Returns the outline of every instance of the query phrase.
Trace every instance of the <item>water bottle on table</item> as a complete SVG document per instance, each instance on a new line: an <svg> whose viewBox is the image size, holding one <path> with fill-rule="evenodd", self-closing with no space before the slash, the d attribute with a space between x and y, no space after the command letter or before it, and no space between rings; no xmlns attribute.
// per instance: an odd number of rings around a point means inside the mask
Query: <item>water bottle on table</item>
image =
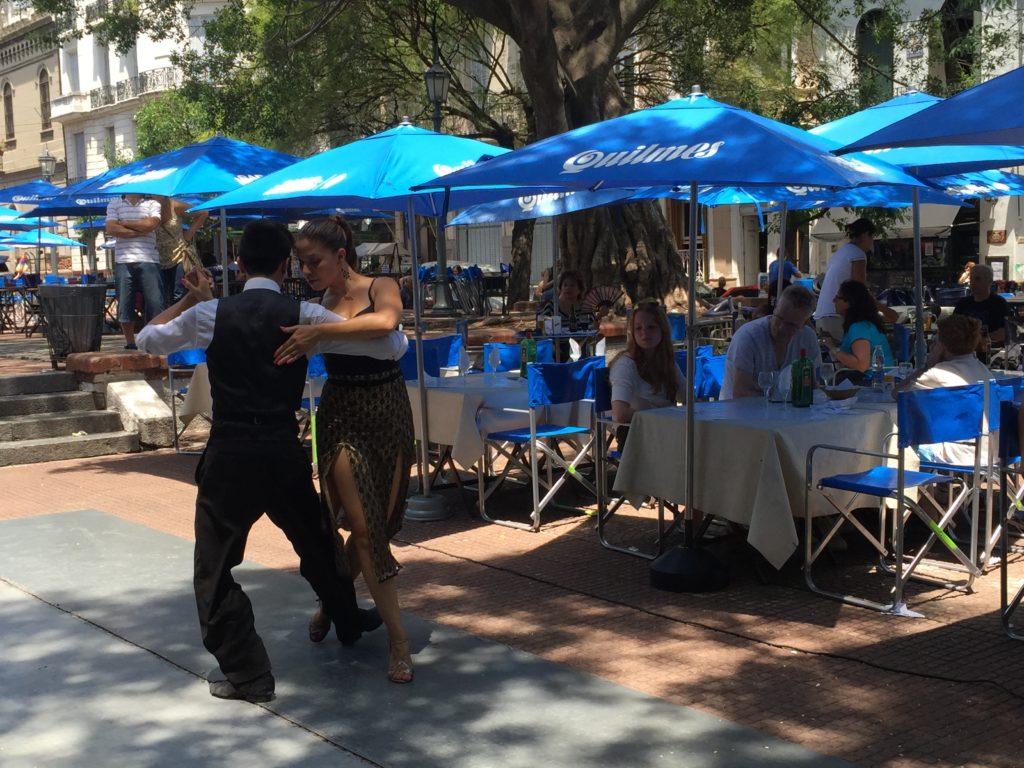
<svg viewBox="0 0 1024 768"><path fill-rule="evenodd" d="M880 393L884 391L885 359L881 345L876 345L872 353L871 367L872 369L872 387L875 392Z"/></svg>

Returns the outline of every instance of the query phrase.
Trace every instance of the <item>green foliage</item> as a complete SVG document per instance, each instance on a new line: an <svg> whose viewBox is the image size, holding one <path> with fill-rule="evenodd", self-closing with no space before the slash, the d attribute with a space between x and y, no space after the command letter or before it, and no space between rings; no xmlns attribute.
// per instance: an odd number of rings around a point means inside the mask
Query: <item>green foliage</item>
<svg viewBox="0 0 1024 768"><path fill-rule="evenodd" d="M134 161L136 159L131 151L109 141L104 141L102 152L107 164L108 169L122 166Z"/></svg>
<svg viewBox="0 0 1024 768"><path fill-rule="evenodd" d="M182 23L194 5L194 0L107 0L103 2L83 3L72 0L32 0L31 4L37 12L51 15L57 23L59 38L65 40L79 38L86 34L93 34L102 42L111 46L120 54L124 54L134 47L139 37L145 34L154 40L174 39L183 40L185 31Z"/></svg>
<svg viewBox="0 0 1024 768"><path fill-rule="evenodd" d="M178 91L167 91L142 106L136 114L137 143L140 157L145 157L165 152L209 138L214 132L211 127L203 105L190 100Z"/></svg>

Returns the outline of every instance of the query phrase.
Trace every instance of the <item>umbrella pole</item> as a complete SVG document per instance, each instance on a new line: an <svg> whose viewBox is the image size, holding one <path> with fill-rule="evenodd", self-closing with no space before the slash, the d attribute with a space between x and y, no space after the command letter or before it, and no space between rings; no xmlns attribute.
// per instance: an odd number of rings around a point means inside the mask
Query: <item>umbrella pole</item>
<svg viewBox="0 0 1024 768"><path fill-rule="evenodd" d="M409 234L413 283L414 338L417 379L418 407L420 426L420 493L408 498L404 518L419 521L445 520L451 513L444 499L436 495L431 495L427 409L427 398L421 322L422 313L421 288L419 277L419 247L416 229L413 197L409 196L407 207L407 230Z"/></svg>
<svg viewBox="0 0 1024 768"><path fill-rule="evenodd" d="M551 218L551 234L552 270L552 286L553 304L557 312L559 268L558 270L559 254L558 219L554 214Z"/></svg>
<svg viewBox="0 0 1024 768"><path fill-rule="evenodd" d="M226 209L220 208L220 229L219 234L221 254L222 276L222 296L226 298L229 294L229 276L227 238Z"/></svg>
<svg viewBox="0 0 1024 768"><path fill-rule="evenodd" d="M727 580L726 568L710 553L696 546L694 527L695 473L695 418L694 387L697 333L696 324L697 217L698 203L697 181L690 183L688 281L686 390L685 485L684 543L660 555L650 566L650 580L653 587L675 592L706 592L721 588Z"/></svg>
<svg viewBox="0 0 1024 768"><path fill-rule="evenodd" d="M917 370L923 370L927 355L927 347L924 336L923 277L920 225L920 196L918 187L912 187L912 210L915 304L915 361Z"/></svg>
<svg viewBox="0 0 1024 768"><path fill-rule="evenodd" d="M695 380L696 351L697 347L696 320L696 275L698 263L697 255L698 195L696 182L691 182L689 213L689 243L687 329L687 398L685 448L686 457L684 546L692 549L694 545L694 533L693 506L695 483L695 426L693 388Z"/></svg>

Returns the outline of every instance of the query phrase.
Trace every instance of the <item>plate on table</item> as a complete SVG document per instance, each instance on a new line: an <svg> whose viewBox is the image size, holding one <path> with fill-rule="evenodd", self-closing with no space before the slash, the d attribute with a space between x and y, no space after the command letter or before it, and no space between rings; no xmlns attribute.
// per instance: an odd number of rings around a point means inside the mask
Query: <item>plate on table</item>
<svg viewBox="0 0 1024 768"><path fill-rule="evenodd" d="M821 389L830 401L846 401L856 398L861 388L857 386L841 386L835 387L825 387Z"/></svg>

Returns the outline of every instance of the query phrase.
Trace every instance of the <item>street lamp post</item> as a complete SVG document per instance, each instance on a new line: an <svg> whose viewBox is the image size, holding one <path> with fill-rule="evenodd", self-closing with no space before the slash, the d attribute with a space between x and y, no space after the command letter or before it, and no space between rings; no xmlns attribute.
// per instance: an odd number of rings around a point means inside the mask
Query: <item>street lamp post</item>
<svg viewBox="0 0 1024 768"><path fill-rule="evenodd" d="M40 175L46 182L50 182L55 175L57 158L45 147L38 157ZM40 273L41 249L41 223L37 228L36 274ZM51 248L51 255L50 264L51 274L56 275L58 271L58 260L56 248Z"/></svg>
<svg viewBox="0 0 1024 768"><path fill-rule="evenodd" d="M441 132L441 107L446 100L452 76L440 65L436 37L433 44L433 63L424 73L427 98L433 108L432 119L434 132ZM446 251L443 233L445 222L441 215L435 218L436 248L436 269L437 277L432 314L450 314L452 310L452 300L448 278Z"/></svg>

